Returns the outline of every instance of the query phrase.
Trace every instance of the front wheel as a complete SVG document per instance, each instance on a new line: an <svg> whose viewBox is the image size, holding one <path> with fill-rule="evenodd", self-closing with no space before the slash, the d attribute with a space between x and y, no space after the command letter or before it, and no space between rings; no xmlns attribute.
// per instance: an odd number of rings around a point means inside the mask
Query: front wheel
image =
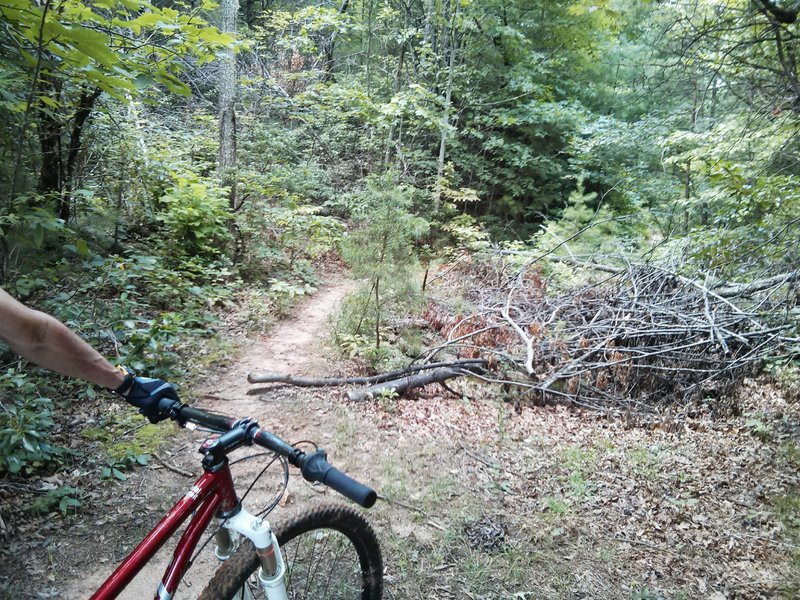
<svg viewBox="0 0 800 600"><path fill-rule="evenodd" d="M372 528L360 513L350 507L337 504L327 504L307 510L291 520L273 528L286 566L285 584L289 600L379 600L382 596L382 559L379 544ZM199 600L230 600L238 598L265 598L264 593L259 584L257 574L259 562L251 541L247 540L217 571L201 595Z"/></svg>

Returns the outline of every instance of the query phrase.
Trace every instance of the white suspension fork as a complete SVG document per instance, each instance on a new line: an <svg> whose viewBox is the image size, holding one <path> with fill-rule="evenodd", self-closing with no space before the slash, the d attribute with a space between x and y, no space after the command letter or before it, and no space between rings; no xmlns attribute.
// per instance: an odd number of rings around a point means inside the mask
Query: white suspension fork
<svg viewBox="0 0 800 600"><path fill-rule="evenodd" d="M215 552L221 560L227 559L237 547L239 534L253 541L260 564L258 575L259 582L265 593L268 600L288 600L284 582L285 566L276 537L272 531L269 522L253 515L243 508L235 515L227 519L216 535L217 547Z"/></svg>

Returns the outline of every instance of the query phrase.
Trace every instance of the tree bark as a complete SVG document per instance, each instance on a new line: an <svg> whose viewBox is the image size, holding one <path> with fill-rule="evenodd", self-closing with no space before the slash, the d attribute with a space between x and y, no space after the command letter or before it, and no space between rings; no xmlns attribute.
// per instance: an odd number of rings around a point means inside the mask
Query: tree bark
<svg viewBox="0 0 800 600"><path fill-rule="evenodd" d="M63 183L63 165L61 147L61 129L59 124L53 116L44 112L40 112L38 120L38 132L41 154L41 164L37 192L41 194L47 194L61 191Z"/></svg>
<svg viewBox="0 0 800 600"><path fill-rule="evenodd" d="M450 112L451 106L456 48L454 24L450 26L451 30L448 36L449 42L449 59L447 84L444 103L437 170L437 178L435 186L434 201L434 211L438 212L441 204L442 186L442 179L444 174L447 140L450 123ZM457 4L452 14L447 17L454 22L457 9Z"/></svg>
<svg viewBox="0 0 800 600"><path fill-rule="evenodd" d="M351 401L364 401L384 393L394 393L401 395L411 389L433 383L439 383L455 377L468 375L475 369L463 369L441 368L410 376L384 382L362 389L349 391L346 395Z"/></svg>
<svg viewBox="0 0 800 600"><path fill-rule="evenodd" d="M230 187L229 206L232 211L237 210L236 178L236 120L235 109L236 87L236 60L233 48L227 48L223 53L220 59L219 82L219 171L221 184ZM238 8L238 0L221 0L220 5L221 22L220 29L223 33L236 34L236 16Z"/></svg>
<svg viewBox="0 0 800 600"><path fill-rule="evenodd" d="M271 383L286 384L301 387L327 387L345 385L362 385L380 383L393 380L403 376L418 372L432 370L444 367L452 368L473 369L487 366L487 361L483 359L468 359L459 361L443 362L412 366L408 368L366 377L328 378L295 377L291 375L276 373L249 374L248 383Z"/></svg>
<svg viewBox="0 0 800 600"><path fill-rule="evenodd" d="M323 82L328 82L334 80L333 71L335 66L334 55L337 33L335 30L326 42L324 42L325 64L323 78ZM350 0L343 0L338 12L339 15L343 15L348 9Z"/></svg>
<svg viewBox="0 0 800 600"><path fill-rule="evenodd" d="M69 140L64 188L59 201L59 216L66 224L71 216L71 210L72 192L74 188L74 178L77 161L81 148L81 136L85 125L90 116L95 103L103 91L99 87L90 92L85 91L81 93L77 109L73 119L73 125Z"/></svg>

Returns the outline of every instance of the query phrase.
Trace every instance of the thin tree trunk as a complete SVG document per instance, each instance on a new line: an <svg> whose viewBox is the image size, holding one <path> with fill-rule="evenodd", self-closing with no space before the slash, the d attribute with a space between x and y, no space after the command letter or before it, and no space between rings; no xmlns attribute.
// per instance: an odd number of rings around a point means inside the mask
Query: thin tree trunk
<svg viewBox="0 0 800 600"><path fill-rule="evenodd" d="M373 14L373 0L368 0L368 11L367 16L368 20L367 37L366 68L366 89L367 97L369 98L371 94L371 64L372 42Z"/></svg>
<svg viewBox="0 0 800 600"><path fill-rule="evenodd" d="M77 161L81 148L81 138L84 127L91 114L94 104L103 91L99 87L90 92L83 92L80 97L77 110L73 119L73 126L70 136L67 154L67 159L64 189L60 198L59 217L66 222L70 219L71 209L72 193L75 187L74 178Z"/></svg>
<svg viewBox="0 0 800 600"><path fill-rule="evenodd" d="M219 83L219 169L221 183L230 187L229 206L232 211L237 210L236 178L236 119L235 110L236 88L236 61L234 52L232 48L226 48L220 58ZM221 0L220 5L221 21L220 28L223 33L236 34L236 16L238 8L238 0Z"/></svg>
<svg viewBox="0 0 800 600"><path fill-rule="evenodd" d="M22 148L25 138L24 134L27 129L32 109L39 89L41 72L44 61L44 31L52 0L46 0L42 6L42 15L40 20L37 38L36 61L31 84L26 102L26 106L18 136L14 145L14 167L7 202L9 208L15 198L18 187L20 174L24 172L22 168L22 161L23 155ZM6 258L5 250L3 257L4 263ZM3 243L4 248L8 245Z"/></svg>
<svg viewBox="0 0 800 600"><path fill-rule="evenodd" d="M328 41L324 43L325 63L322 81L326 82L334 80L333 71L335 66L334 55L337 33L335 30L331 35ZM343 15L348 9L350 0L343 0L338 12L339 15Z"/></svg>
<svg viewBox="0 0 800 600"><path fill-rule="evenodd" d="M451 30L448 36L449 42L449 54L448 75L443 114L440 141L437 171L437 177L435 186L434 203L434 211L438 212L441 204L442 186L442 179L444 174L447 140L450 123L450 113L452 98L452 92L456 50L454 24L457 8L457 4L453 10L453 14L448 16L453 22L450 27Z"/></svg>
<svg viewBox="0 0 800 600"><path fill-rule="evenodd" d="M425 17L425 41L429 44L434 55L436 51L436 30L435 28L436 0L426 0Z"/></svg>
<svg viewBox="0 0 800 600"><path fill-rule="evenodd" d="M379 296L379 287L380 277L377 277L375 281L375 286L376 316L375 332L376 334L376 348L380 348L381 337L380 334L380 324L381 310Z"/></svg>
<svg viewBox="0 0 800 600"><path fill-rule="evenodd" d="M406 51L407 43L404 41L401 47L398 60L398 66L395 74L393 91L395 95L399 92L400 86L400 79L404 65L404 60ZM393 121L389 130L387 143L385 151L384 162L384 170L388 168L395 129L395 122Z"/></svg>
<svg viewBox="0 0 800 600"><path fill-rule="evenodd" d="M686 168L686 175L684 187L684 198L686 202L684 209L684 233L688 233L689 225L689 200L691 196L691 160L688 160ZM698 110L698 83L696 70L692 75L692 108L690 118L690 131L695 132ZM708 208L705 200L701 210L701 221L703 225L707 225L707 216Z"/></svg>

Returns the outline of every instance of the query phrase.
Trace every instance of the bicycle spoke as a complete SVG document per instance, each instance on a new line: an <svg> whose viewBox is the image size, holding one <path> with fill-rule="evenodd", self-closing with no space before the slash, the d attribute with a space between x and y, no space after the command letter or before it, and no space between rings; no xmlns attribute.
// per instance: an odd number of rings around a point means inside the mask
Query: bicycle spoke
<svg viewBox="0 0 800 600"><path fill-rule="evenodd" d="M320 545L318 542L321 537L324 540L322 544L322 551L324 557L324 547L329 538L330 534L326 532L318 532L313 541L312 553L315 557L317 549ZM309 598L308 591L309 586L314 579L315 568L318 563L316 559L309 562L307 576L305 597Z"/></svg>

